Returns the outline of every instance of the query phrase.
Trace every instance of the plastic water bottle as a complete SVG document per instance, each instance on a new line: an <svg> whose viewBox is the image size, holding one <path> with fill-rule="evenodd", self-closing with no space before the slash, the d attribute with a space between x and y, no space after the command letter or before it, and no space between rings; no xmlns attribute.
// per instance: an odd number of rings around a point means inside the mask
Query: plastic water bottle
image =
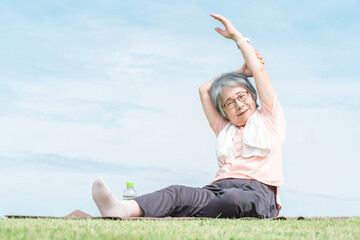
<svg viewBox="0 0 360 240"><path fill-rule="evenodd" d="M123 195L123 200L129 200L133 198L137 197L137 193L135 189L132 187L134 186L133 182L127 182L127 188L124 190Z"/></svg>

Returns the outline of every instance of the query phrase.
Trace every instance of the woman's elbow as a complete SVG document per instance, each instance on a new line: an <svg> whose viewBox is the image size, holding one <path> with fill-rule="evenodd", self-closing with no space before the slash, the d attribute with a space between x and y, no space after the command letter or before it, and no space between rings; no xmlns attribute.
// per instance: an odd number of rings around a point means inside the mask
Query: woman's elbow
<svg viewBox="0 0 360 240"><path fill-rule="evenodd" d="M201 95L208 94L209 90L208 86L206 85L207 84L203 85L199 87L199 94Z"/></svg>

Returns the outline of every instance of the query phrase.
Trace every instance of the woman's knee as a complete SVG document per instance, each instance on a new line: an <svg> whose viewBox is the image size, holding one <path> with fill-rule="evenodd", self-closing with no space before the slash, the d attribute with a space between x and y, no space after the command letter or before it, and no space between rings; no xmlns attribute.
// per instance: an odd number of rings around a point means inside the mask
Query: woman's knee
<svg viewBox="0 0 360 240"><path fill-rule="evenodd" d="M173 185L169 186L164 189L166 193L168 193L174 201L178 202L179 201L183 201L183 199L188 197L189 194L188 187L181 185Z"/></svg>
<svg viewBox="0 0 360 240"><path fill-rule="evenodd" d="M179 190L181 187L181 185L171 185L167 187L164 189L175 190Z"/></svg>

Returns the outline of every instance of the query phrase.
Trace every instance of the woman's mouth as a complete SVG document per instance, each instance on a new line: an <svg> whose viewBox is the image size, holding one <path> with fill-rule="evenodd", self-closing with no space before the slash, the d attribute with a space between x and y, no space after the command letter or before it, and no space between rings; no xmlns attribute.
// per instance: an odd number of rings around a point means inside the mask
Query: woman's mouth
<svg viewBox="0 0 360 240"><path fill-rule="evenodd" d="M238 114L238 116L240 116L247 112L249 109L246 110Z"/></svg>

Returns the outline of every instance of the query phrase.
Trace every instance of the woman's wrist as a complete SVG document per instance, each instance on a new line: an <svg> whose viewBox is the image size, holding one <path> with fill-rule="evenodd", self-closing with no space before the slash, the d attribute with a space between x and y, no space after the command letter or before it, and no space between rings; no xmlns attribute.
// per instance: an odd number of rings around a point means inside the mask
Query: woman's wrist
<svg viewBox="0 0 360 240"><path fill-rule="evenodd" d="M238 69L234 71L232 71L243 75L245 75L244 71L242 69Z"/></svg>
<svg viewBox="0 0 360 240"><path fill-rule="evenodd" d="M248 42L250 45L250 39L245 37L242 38L238 41L236 43L237 47L240 48L240 45L245 42Z"/></svg>
<svg viewBox="0 0 360 240"><path fill-rule="evenodd" d="M245 37L239 32L237 34L236 33L232 39L236 42L235 43L242 39L243 38Z"/></svg>

